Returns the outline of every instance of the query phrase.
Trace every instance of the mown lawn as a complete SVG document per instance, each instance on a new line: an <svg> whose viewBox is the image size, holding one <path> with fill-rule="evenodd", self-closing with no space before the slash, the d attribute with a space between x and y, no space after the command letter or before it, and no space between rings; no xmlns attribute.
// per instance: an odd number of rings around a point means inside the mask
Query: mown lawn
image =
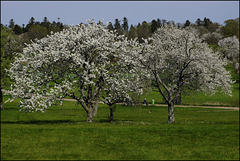
<svg viewBox="0 0 240 161"><path fill-rule="evenodd" d="M127 159L142 160L146 159L151 160L224 160L239 160L239 111L233 111L221 109L193 108L187 108L175 107L176 124L167 124L167 107L141 106L133 107L118 105L114 114L115 121L112 123L108 122L108 109L106 105L99 104L98 114L93 123L86 123L86 114L82 107L73 102L64 102L63 106L58 106L52 107L44 113L23 113L18 111L16 102L4 104L5 109L1 111L1 160L36 160L41 159L58 160L69 160L98 159L111 160L118 159L122 160Z"/></svg>

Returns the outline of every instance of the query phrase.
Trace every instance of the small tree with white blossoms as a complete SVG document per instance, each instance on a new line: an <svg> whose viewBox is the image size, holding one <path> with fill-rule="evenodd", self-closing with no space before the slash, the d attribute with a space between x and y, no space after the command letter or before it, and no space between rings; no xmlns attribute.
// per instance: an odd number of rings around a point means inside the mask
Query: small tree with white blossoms
<svg viewBox="0 0 240 161"><path fill-rule="evenodd" d="M220 33L216 32L211 32L213 33L207 33L203 35L202 34L202 38L206 43L211 44L217 44L219 40L223 39L222 38L222 35Z"/></svg>
<svg viewBox="0 0 240 161"><path fill-rule="evenodd" d="M126 103L132 102L132 98L131 98L130 94L140 95L142 94L143 82L140 78L141 75L136 67L138 66L134 65L138 62L133 59L131 59L131 55L134 54L141 52L141 48L137 40L138 39L135 39L128 42L130 42L129 44L125 43L123 49L129 49L124 52L118 53L117 57L112 57L112 61L115 65L111 67L112 68L108 70L110 77L109 76L106 80L105 78L105 84L99 96L99 97L101 101L109 106L110 114L110 121L113 121L113 113L114 111L113 106L117 103Z"/></svg>
<svg viewBox="0 0 240 161"><path fill-rule="evenodd" d="M110 114L110 120L112 123L113 119L113 113L114 111L113 106L117 103L128 103L133 101L130 95L130 93L137 95L141 95L142 93L142 85L143 85L140 78L138 74L136 74L136 69L129 69L129 68L125 66L126 67L120 67L122 69L120 73L118 69L116 69L116 68L112 70L112 75L110 79L106 80L106 83L101 93L100 94L100 100L102 101L109 106ZM122 64L119 63L119 65L122 66ZM115 66L118 68L119 66Z"/></svg>
<svg viewBox="0 0 240 161"><path fill-rule="evenodd" d="M121 77L121 79L115 78L108 83L101 94L100 95L100 100L102 101L109 106L110 114L110 118L109 116L111 123L113 120L113 116L114 108L113 108L116 103L121 103L128 102L128 103L132 101L132 99L130 95L128 94L133 93L134 93L137 95L143 94L142 93L142 91L140 87L141 87L138 81L132 80L126 77Z"/></svg>
<svg viewBox="0 0 240 161"><path fill-rule="evenodd" d="M150 78L154 83L160 93L166 101L168 105L168 123L175 123L174 110L174 98L178 96L181 91L188 89L202 91L213 94L220 89L229 94L231 94L231 84L233 83L230 78L230 74L225 69L226 61L219 58L218 54L213 53L206 43L202 43L202 40L198 38L199 37L189 30L183 29L179 29L173 26L165 26L158 29L153 35L151 41L145 41L145 47L141 54L135 56L139 61L140 67L145 70L150 74Z"/></svg>
<svg viewBox="0 0 240 161"><path fill-rule="evenodd" d="M114 57L118 57L124 55L134 48L134 45L131 45L132 41L129 41L122 36L118 36L112 32L110 32L101 24L97 24L93 21L89 21L88 25L80 24L82 25L71 26L67 29L32 43L27 46L19 56L12 64L12 66L8 72L11 78L15 80L15 83L9 91L5 91L5 93L12 95L13 99L21 98L20 104L21 110L28 112L41 111L43 112L51 106L55 102L67 96L68 96L76 100L83 107L87 114L87 122L93 122L94 109L97 105L100 91L101 91L105 84L106 80L111 80L111 73L108 72L115 64L110 60Z"/></svg>
<svg viewBox="0 0 240 161"><path fill-rule="evenodd" d="M218 42L218 44L221 48L220 49L220 53L221 53L223 57L227 58L234 66L237 73L239 73L239 41L237 37L235 36L231 37L228 37L223 39Z"/></svg>

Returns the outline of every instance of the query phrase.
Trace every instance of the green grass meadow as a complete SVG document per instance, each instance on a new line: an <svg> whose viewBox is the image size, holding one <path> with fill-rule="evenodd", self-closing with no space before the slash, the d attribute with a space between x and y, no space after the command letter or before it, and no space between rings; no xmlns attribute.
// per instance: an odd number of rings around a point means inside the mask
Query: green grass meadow
<svg viewBox="0 0 240 161"><path fill-rule="evenodd" d="M225 95L224 93L219 92L214 95L207 95L203 93L199 93L186 95L182 95L182 104L185 105L202 105L221 106L239 106L239 83L237 83L233 85L232 90L232 96ZM149 103L151 103L151 100L154 99L155 103L164 104L164 102L162 97L159 92L156 91L158 90L155 90L148 93L149 94L142 95L140 99L142 103L145 98Z"/></svg>
<svg viewBox="0 0 240 161"><path fill-rule="evenodd" d="M93 159L102 160L202 160L239 160L239 111L220 109L201 108L191 107L175 107L175 114L176 124L167 124L167 108L154 106L134 106L134 107L118 105L114 113L114 122L108 122L108 115L109 111L107 105L99 104L98 114L93 123L86 123L86 113L81 106L75 104L77 102L64 102L63 106L53 106L44 113L23 113L18 110L16 101L4 104L5 109L1 111L1 160L89 160Z"/></svg>

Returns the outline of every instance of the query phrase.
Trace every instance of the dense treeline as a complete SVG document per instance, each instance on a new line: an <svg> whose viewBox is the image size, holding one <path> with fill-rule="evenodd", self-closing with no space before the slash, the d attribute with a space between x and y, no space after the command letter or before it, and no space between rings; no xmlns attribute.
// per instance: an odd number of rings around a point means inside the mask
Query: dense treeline
<svg viewBox="0 0 240 161"><path fill-rule="evenodd" d="M109 31L110 30L116 30L118 34L123 34L130 39L138 38L139 41L142 42L142 38L146 38L151 37L152 34L159 28L167 24L170 24L176 26L180 28L184 28L190 26L195 28L199 30L201 37L205 34L212 34L205 39L206 42L211 45L217 45L218 40L215 35L216 33L223 38L234 36L236 36L239 40L239 18L235 19L226 20L224 26L220 25L219 23L215 23L210 20L210 19L205 17L202 21L199 17L195 23L191 23L188 19L184 24L178 23L173 22L175 21L168 21L164 19L161 19L153 20L150 22L143 21L142 23L139 23L135 26L131 25L129 28L127 17L124 17L121 25L121 21L119 19L115 19L115 20L114 24L110 22L108 26Z"/></svg>
<svg viewBox="0 0 240 161"><path fill-rule="evenodd" d="M114 23L109 22L108 27L109 30L116 30L117 34L124 35L129 39L133 39L137 38L141 43L143 38L147 38L151 36L157 29L164 25L169 24L176 26L180 28L184 28L190 26L195 28L199 30L200 36L205 35L205 41L210 45L216 45L220 38L219 37L223 38L235 36L239 39L239 18L226 20L224 23L225 25L223 26L218 23L213 22L208 18L205 17L202 21L199 17L193 24L188 20L184 23L176 23L173 21L168 21L164 19L154 19L150 22L143 21L142 23L138 23L137 25L133 25L129 26L128 21L126 17L124 17L123 20L115 19ZM68 26L64 26L62 22L60 22L58 17L58 22L50 22L45 16L42 22L36 21L32 16L27 25L23 24L20 26L14 22L13 18L9 21L9 25L3 26L1 23L1 30L8 29L12 31L15 35L19 35L25 42L29 42L30 40L34 40L35 38L40 39L47 36L52 32L57 32L62 30Z"/></svg>
<svg viewBox="0 0 240 161"><path fill-rule="evenodd" d="M45 16L42 22L36 21L35 20L32 16L28 23L26 26L23 24L22 23L22 27L15 23L13 19L10 20L8 27L8 29L10 29L17 35L21 35L22 38L27 42L30 40L34 40L35 38L40 39L49 35L51 31L53 32L57 32L63 30L64 26L63 27L63 23L59 22L59 18L58 17L58 22L53 21L52 24Z"/></svg>

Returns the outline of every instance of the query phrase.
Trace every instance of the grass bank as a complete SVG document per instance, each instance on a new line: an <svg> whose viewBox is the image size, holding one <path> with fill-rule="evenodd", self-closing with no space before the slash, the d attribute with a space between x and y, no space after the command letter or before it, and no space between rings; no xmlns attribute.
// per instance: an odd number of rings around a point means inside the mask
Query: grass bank
<svg viewBox="0 0 240 161"><path fill-rule="evenodd" d="M53 159L70 160L97 159L112 160L116 159L141 160L147 159L160 160L186 160L190 159L195 160L239 160L239 111L233 111L221 109L193 108L185 108L175 107L176 124L167 124L167 107L141 106L131 107L118 105L114 114L114 123L108 123L108 109L106 105L100 104L98 114L93 123L86 123L86 114L81 106L76 106L74 102L64 102L63 106L54 106L44 113L23 113L18 111L16 102L4 104L5 109L1 113L1 160L36 160Z"/></svg>

